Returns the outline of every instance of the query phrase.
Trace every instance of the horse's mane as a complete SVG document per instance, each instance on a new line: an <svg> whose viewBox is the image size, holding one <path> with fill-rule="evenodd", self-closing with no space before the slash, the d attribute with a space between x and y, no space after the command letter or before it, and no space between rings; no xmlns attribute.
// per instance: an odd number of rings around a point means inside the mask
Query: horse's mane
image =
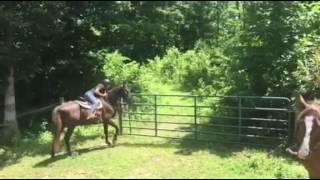
<svg viewBox="0 0 320 180"><path fill-rule="evenodd" d="M108 93L109 96L108 97L109 102L112 103L117 103L112 101L116 101L118 95L119 97L119 94L118 94L122 87L123 88L122 86L117 86L119 87L115 87L109 90Z"/></svg>
<svg viewBox="0 0 320 180"><path fill-rule="evenodd" d="M123 86L117 86L119 87L115 87L109 90L108 89L108 93L113 93L120 90L122 87Z"/></svg>

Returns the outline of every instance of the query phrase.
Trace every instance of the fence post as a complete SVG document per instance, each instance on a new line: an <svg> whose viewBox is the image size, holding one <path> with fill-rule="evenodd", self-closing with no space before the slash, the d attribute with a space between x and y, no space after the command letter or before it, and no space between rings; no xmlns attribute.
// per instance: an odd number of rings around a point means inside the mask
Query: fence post
<svg viewBox="0 0 320 180"><path fill-rule="evenodd" d="M154 116L155 119L155 136L159 135L158 134L157 121L157 95L155 95L154 98L154 111L155 115L154 113L155 117Z"/></svg>
<svg viewBox="0 0 320 180"><path fill-rule="evenodd" d="M128 105L128 114L129 128L129 132L131 136L132 134L132 130L131 123L131 119L132 113L130 111L130 102Z"/></svg>
<svg viewBox="0 0 320 180"><path fill-rule="evenodd" d="M195 137L194 135L196 141L198 138L198 133L197 118L197 96L194 96L194 123L195 129L194 127L195 131Z"/></svg>
<svg viewBox="0 0 320 180"><path fill-rule="evenodd" d="M239 97L238 112L238 138L239 142L241 142L242 128L242 101L241 97Z"/></svg>
<svg viewBox="0 0 320 180"><path fill-rule="evenodd" d="M293 124L295 123L292 123L292 118L291 116L292 112L293 112L291 108L290 103L287 104L289 104L288 107L288 140L287 145L289 146L293 141L293 131L294 133Z"/></svg>
<svg viewBox="0 0 320 180"><path fill-rule="evenodd" d="M59 97L59 103L62 104L63 104L65 100L64 101L64 97Z"/></svg>
<svg viewBox="0 0 320 180"><path fill-rule="evenodd" d="M119 119L120 133L121 136L123 133L123 124L122 126L123 122L122 124L123 118L123 99L121 96L120 102L120 106Z"/></svg>

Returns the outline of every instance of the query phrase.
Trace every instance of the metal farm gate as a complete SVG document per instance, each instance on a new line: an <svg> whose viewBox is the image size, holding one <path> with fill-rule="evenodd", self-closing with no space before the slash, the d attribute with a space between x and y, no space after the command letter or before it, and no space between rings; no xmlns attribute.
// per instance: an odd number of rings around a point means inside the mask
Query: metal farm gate
<svg viewBox="0 0 320 180"><path fill-rule="evenodd" d="M264 97L242 96L204 96L182 95L158 95L132 94L128 104L122 104L123 111L120 115L121 134L172 138L202 140L207 141L229 143L237 143L249 145L276 146L287 143L291 137L291 124L292 111L290 107L290 99L282 97Z"/></svg>

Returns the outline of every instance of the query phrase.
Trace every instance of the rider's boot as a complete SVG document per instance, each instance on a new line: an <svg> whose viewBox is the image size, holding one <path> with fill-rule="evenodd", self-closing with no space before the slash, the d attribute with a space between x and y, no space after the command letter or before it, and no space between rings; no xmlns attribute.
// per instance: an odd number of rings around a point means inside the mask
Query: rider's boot
<svg viewBox="0 0 320 180"><path fill-rule="evenodd" d="M96 116L95 112L92 112L88 114L87 119L88 120L94 118L96 118Z"/></svg>

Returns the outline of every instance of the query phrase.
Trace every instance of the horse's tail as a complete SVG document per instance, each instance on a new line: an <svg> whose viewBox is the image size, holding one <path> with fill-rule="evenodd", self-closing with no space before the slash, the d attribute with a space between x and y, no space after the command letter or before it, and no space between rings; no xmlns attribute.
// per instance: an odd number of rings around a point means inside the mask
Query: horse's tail
<svg viewBox="0 0 320 180"><path fill-rule="evenodd" d="M51 119L53 123L55 123L57 115L57 112L59 108L59 106L56 106L52 111L52 118Z"/></svg>
<svg viewBox="0 0 320 180"><path fill-rule="evenodd" d="M52 110L52 118L51 120L54 125L54 127L56 127L56 123L62 123L61 120L60 109L61 105L57 106ZM61 122L58 122L59 121Z"/></svg>

